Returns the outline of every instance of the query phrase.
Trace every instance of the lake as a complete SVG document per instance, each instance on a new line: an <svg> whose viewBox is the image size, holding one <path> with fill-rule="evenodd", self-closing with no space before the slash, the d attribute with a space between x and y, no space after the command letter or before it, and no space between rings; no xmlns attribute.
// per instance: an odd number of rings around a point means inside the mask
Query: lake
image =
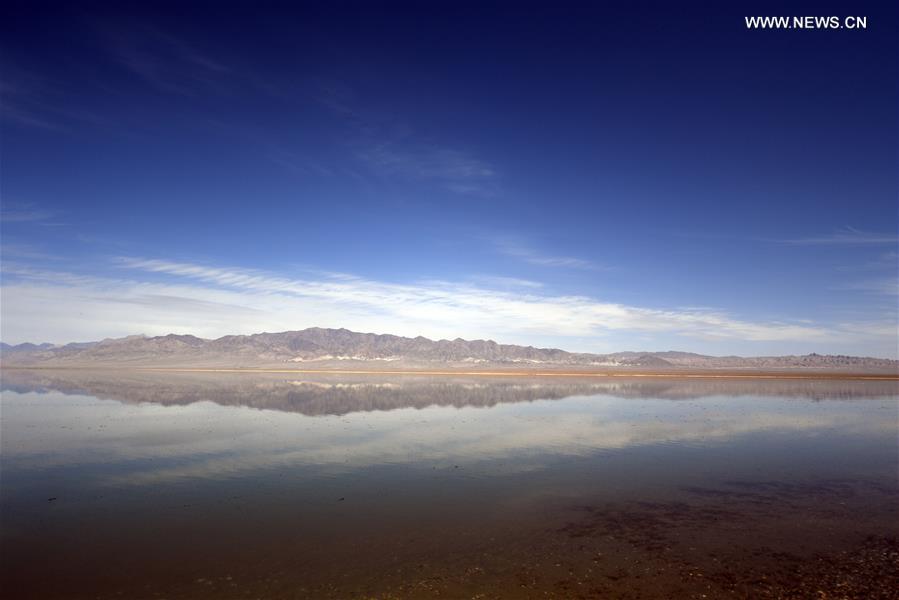
<svg viewBox="0 0 899 600"><path fill-rule="evenodd" d="M612 378L444 377L305 374L3 371L0 570L5 598L799 598L810 597L891 598L899 587L899 384L895 381Z"/></svg>

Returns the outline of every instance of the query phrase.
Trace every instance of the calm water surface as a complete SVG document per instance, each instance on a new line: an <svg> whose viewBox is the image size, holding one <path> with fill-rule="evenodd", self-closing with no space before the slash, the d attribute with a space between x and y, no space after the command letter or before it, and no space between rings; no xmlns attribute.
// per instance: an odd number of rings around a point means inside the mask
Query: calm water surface
<svg viewBox="0 0 899 600"><path fill-rule="evenodd" d="M3 371L0 590L8 598L526 598L823 597L892 597L897 582L899 389L894 381L577 380L220 374L179 374Z"/></svg>

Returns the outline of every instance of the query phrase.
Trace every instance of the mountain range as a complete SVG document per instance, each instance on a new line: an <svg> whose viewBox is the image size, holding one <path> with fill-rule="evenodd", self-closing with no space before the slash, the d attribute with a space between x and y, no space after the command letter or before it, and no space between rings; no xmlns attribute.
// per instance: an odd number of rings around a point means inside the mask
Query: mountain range
<svg viewBox="0 0 899 600"><path fill-rule="evenodd" d="M0 358L4 367L120 367L271 368L313 369L322 368L380 368L384 369L441 367L464 368L576 368L580 370L621 369L629 370L710 369L752 369L767 370L800 369L899 373L899 361L879 358L811 354L798 356L769 356L765 357L711 356L676 351L654 352L621 352L606 354L575 353L562 350L503 344L488 340L431 340L420 336L413 338L384 334L358 333L343 329L308 328L304 330L246 335L230 335L215 339L204 339L192 335L136 336L62 345L25 343L17 345L0 344Z"/></svg>

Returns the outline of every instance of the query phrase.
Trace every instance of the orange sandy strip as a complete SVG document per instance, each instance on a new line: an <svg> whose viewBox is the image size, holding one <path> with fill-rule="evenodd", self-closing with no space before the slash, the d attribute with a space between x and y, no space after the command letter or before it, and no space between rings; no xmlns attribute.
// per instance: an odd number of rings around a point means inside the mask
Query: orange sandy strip
<svg viewBox="0 0 899 600"><path fill-rule="evenodd" d="M250 369L228 368L157 368L147 367L134 370L162 372L213 373L271 373L294 374L401 375L436 376L476 376L499 377L573 377L618 378L638 377L645 378L687 378L710 379L792 379L809 380L820 379L843 380L874 380L899 381L899 375L872 374L832 373L774 373L770 372L744 373L724 372L720 373L702 372L683 373L673 372L566 372L544 371L490 371L420 370L361 370L295 369Z"/></svg>

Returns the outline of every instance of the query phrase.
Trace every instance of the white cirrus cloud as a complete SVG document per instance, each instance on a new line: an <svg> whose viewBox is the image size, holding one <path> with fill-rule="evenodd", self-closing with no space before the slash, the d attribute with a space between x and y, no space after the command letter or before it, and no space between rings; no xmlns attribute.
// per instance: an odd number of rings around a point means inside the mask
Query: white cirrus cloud
<svg viewBox="0 0 899 600"><path fill-rule="evenodd" d="M634 344L633 339L661 339L701 343L805 343L821 349L840 344L876 342L882 346L895 336L895 328L878 322L866 327L850 323L828 326L809 321L751 320L713 309L666 309L631 306L578 295L550 295L538 287L494 289L482 284L438 281L407 283L384 282L345 274L316 274L306 278L292 278L254 269L220 267L158 259L120 258L116 262L121 277L95 276L3 264L2 308L4 342L36 341L69 342L138 334L190 333L204 337L298 329L313 326L350 328L354 330L436 338L491 338L510 343L541 343L577 350L595 349L597 341L612 340L619 345Z"/></svg>
<svg viewBox="0 0 899 600"><path fill-rule="evenodd" d="M500 253L523 261L536 266L566 268L588 270L607 270L609 268L584 259L574 257L544 254L517 240L509 238L501 238L493 241L494 246Z"/></svg>
<svg viewBox="0 0 899 600"><path fill-rule="evenodd" d="M92 313L100 312L109 323L118 312L108 310L113 305L132 307L116 318L137 322L128 329L146 328L157 322L169 328L174 325L232 333L236 325L229 311L237 307L264 315L265 326L291 328L319 323L310 321L320 319L329 322L380 323L379 330L401 329L406 332L457 335L461 331L467 334L551 333L562 336L598 335L611 330L669 332L702 337L737 337L750 340L829 339L834 334L826 329L803 324L741 320L714 310L669 310L635 307L572 295L545 295L497 290L466 283L432 282L404 284L377 281L348 275L315 279L288 278L252 269L226 268L153 259L124 258L117 261L122 270L143 278L104 278L4 266L4 272L17 280L4 282L4 312L22 309L18 316L32 323L40 317L41 307L54 315L71 315L76 308ZM187 300L220 307L218 311L166 315L171 307L163 298ZM251 319L239 322L256 330L263 324ZM148 310L134 313L134 303L145 302ZM19 318L4 321L7 326L15 327Z"/></svg>
<svg viewBox="0 0 899 600"><path fill-rule="evenodd" d="M895 277L886 277L884 278L870 279L861 281L849 282L843 284L835 288L843 290L859 291L872 294L891 296L899 296L899 280Z"/></svg>
<svg viewBox="0 0 899 600"><path fill-rule="evenodd" d="M52 211L41 209L36 207L32 204L13 204L7 203L0 211L0 222L7 223L43 222L53 218L58 215Z"/></svg>
<svg viewBox="0 0 899 600"><path fill-rule="evenodd" d="M455 149L395 140L364 140L356 143L356 157L366 164L371 171L381 177L418 181L431 181L455 193L472 195L491 196L496 193L496 172L489 164L465 152Z"/></svg>
<svg viewBox="0 0 899 600"><path fill-rule="evenodd" d="M899 244L899 236L895 233L882 233L865 231L852 227L846 227L831 234L779 240L783 243L794 245L836 245L859 246L884 245L894 245Z"/></svg>

